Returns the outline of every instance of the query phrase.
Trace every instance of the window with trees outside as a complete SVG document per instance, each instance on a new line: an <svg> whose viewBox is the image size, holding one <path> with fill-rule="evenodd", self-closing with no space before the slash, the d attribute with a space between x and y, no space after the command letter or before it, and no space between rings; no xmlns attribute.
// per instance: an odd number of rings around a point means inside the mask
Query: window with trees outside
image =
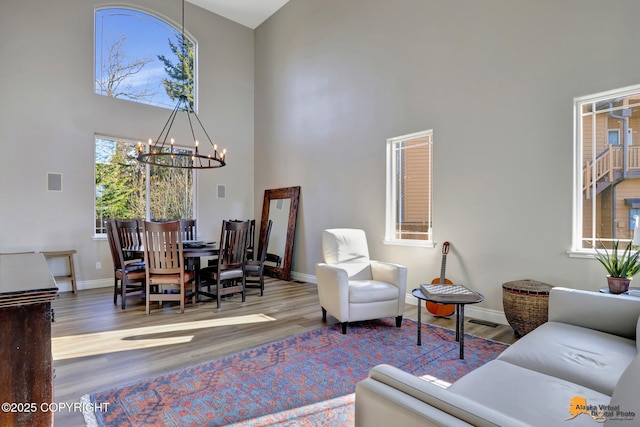
<svg viewBox="0 0 640 427"><path fill-rule="evenodd" d="M95 94L103 95L170 109L174 108L180 96L185 95L195 110L195 44L179 30L169 23L146 12L124 7L107 7L95 9ZM95 135L95 236L102 236L106 234L104 226L108 219L129 219L138 218L156 220L183 219L193 218L194 208L194 177L191 170L158 167L141 164L136 161L138 141ZM186 148L173 148L187 153L192 151Z"/></svg>
<svg viewBox="0 0 640 427"><path fill-rule="evenodd" d="M180 95L185 94L193 107L195 94L194 64L195 60L195 43L187 37L182 38L182 32L167 22L145 12L126 8L100 8L95 10L95 93L106 96L172 109L175 105Z"/></svg>
<svg viewBox="0 0 640 427"><path fill-rule="evenodd" d="M139 163L136 158L138 142L99 136L95 137L95 236L106 235L105 223L110 219L148 219L157 221L193 218L194 208L194 183L193 170L152 166ZM174 147L174 151L191 152L186 149L178 149Z"/></svg>
<svg viewBox="0 0 640 427"><path fill-rule="evenodd" d="M632 240L636 217L640 212L640 143L640 138L636 136L640 130L640 85L582 97L575 100L575 154L574 227L574 251L602 247L610 248L613 241L619 240L624 247Z"/></svg>
<svg viewBox="0 0 640 427"><path fill-rule="evenodd" d="M385 242L390 243L421 245L431 244L432 236L432 158L433 130L429 130L393 138L387 139L387 178L386 225Z"/></svg>

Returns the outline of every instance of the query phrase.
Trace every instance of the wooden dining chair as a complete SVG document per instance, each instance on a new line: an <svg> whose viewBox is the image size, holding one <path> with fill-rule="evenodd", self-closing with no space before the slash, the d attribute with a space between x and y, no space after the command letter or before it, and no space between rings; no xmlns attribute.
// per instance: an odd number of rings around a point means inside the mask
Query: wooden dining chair
<svg viewBox="0 0 640 427"><path fill-rule="evenodd" d="M180 312L184 313L185 300L189 298L195 305L196 290L195 279L195 272L185 270L182 240L182 232L179 220L161 223L153 222L144 222L143 229L143 236L144 254L146 266L146 313L150 314L150 302L159 302L161 306L163 301L180 301Z"/></svg>
<svg viewBox="0 0 640 427"><path fill-rule="evenodd" d="M136 260L141 260L140 253L137 249L142 245L141 226L141 221L137 219L116 219L115 222L118 234L123 251L125 261Z"/></svg>
<svg viewBox="0 0 640 427"><path fill-rule="evenodd" d="M126 309L126 297L128 292L144 291L144 283L146 279L144 261L137 261L127 262L118 230L118 220L110 220L106 222L107 235L112 257L114 268L114 305L117 304L117 298L119 294L121 298L121 308Z"/></svg>
<svg viewBox="0 0 640 427"><path fill-rule="evenodd" d="M267 250L273 221L269 219L263 237L261 233L262 238L259 242L257 256L255 260L248 260L245 265L245 286L248 288L260 288L260 296L263 296L264 292L264 266L267 256Z"/></svg>
<svg viewBox="0 0 640 427"><path fill-rule="evenodd" d="M201 289L203 284L202 281L199 286L198 294L211 298L216 298L218 308L221 306L221 296L242 292L242 302L246 301L245 276L245 271L247 244L250 225L250 221L229 221L223 220L220 241L218 260L215 264L204 268L200 270L200 279L205 281L208 288L207 292ZM216 294L210 292L211 285L215 285L216 289Z"/></svg>
<svg viewBox="0 0 640 427"><path fill-rule="evenodd" d="M193 241L197 240L196 223L196 219L180 219L180 225L182 234L182 238L183 242L188 241ZM186 269L192 271L197 271L200 267L200 258L187 258L186 263Z"/></svg>
<svg viewBox="0 0 640 427"><path fill-rule="evenodd" d="M182 240L184 241L188 240L192 241L197 240L196 225L196 219L184 219L180 220L180 224L182 232Z"/></svg>
<svg viewBox="0 0 640 427"><path fill-rule="evenodd" d="M256 224L255 218L254 220L250 220L250 224L248 240L247 249L247 260L253 260L254 258L255 246L255 222Z"/></svg>

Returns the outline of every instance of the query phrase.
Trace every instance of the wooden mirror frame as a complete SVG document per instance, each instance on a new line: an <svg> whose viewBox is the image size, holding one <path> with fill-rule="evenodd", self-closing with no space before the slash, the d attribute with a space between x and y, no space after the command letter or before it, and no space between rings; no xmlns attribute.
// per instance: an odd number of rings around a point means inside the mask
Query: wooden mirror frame
<svg viewBox="0 0 640 427"><path fill-rule="evenodd" d="M259 242L263 241L269 216L269 212L271 200L286 199L291 199L288 221L286 241L281 267L264 264L264 271L267 276L274 277L284 280L290 280L294 241L296 226L298 209L300 190L301 186L291 187L265 190L264 195L260 231L260 238Z"/></svg>

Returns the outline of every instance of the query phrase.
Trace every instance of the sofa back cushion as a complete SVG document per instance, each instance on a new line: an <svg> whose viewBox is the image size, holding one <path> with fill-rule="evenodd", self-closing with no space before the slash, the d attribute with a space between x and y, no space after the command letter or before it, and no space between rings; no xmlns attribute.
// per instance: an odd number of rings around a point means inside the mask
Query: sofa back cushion
<svg viewBox="0 0 640 427"><path fill-rule="evenodd" d="M549 295L549 313L548 320L593 329L631 339L636 339L636 326L640 313L640 298L626 295L617 295L558 287L553 287Z"/></svg>

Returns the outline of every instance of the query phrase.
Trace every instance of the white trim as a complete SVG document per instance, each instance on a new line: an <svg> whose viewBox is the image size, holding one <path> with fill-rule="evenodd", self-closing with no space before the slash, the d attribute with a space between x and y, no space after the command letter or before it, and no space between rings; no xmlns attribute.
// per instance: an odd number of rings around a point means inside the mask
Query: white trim
<svg viewBox="0 0 640 427"><path fill-rule="evenodd" d="M594 118L591 122L591 143L592 151L589 156L593 160L597 158L596 141L597 133L595 117L599 114L604 113L610 110L596 111L596 103L604 101L612 101L618 98L623 98L640 94L640 84L573 98L573 118L574 122L573 133L573 165L572 226L571 249L568 253L570 257L589 258L589 250L583 248L585 241L583 233L583 224L584 206L589 203L592 205L591 232L591 240L594 245L597 239L596 230L598 223L596 219L597 211L596 207L597 200L595 183L586 190L592 193L590 200L584 200L583 187L583 158L584 154L583 149L583 138L582 129L583 117L590 116ZM614 108L613 110L620 110L640 105L640 103L636 102L632 104ZM592 112L583 113L584 105L592 105ZM595 176L595 161L592 175ZM607 144L609 129L605 129L607 133Z"/></svg>
<svg viewBox="0 0 640 427"><path fill-rule="evenodd" d="M77 281L77 291L91 289L112 287L114 285L113 278L106 278L104 279L100 279L81 281ZM71 283L69 279L59 279L56 283L58 288L58 292L71 292L72 290Z"/></svg>
<svg viewBox="0 0 640 427"><path fill-rule="evenodd" d="M313 284L317 284L317 280L315 275L311 275L303 273L295 272L291 272L291 276L293 280L297 280Z"/></svg>
<svg viewBox="0 0 640 427"><path fill-rule="evenodd" d="M596 102L608 99L615 97L622 97L635 94L640 91L640 84L629 86L623 88L605 91L590 95L579 97L574 98L574 103L578 103Z"/></svg>
<svg viewBox="0 0 640 427"><path fill-rule="evenodd" d="M396 234L395 225L397 221L396 214L396 205L398 196L395 181L396 173L397 175L395 146L399 142L426 137L429 137L430 142L423 144L433 146L433 129L426 130L387 139L386 146L386 186L385 209L385 237L382 243L409 246L419 246L428 247L432 244L431 240L424 241L420 240L408 239L404 240L395 238ZM429 184L430 210L433 211L433 194L432 190L433 186L433 162L432 160L433 152L431 148L429 159L430 163L429 168ZM428 221L432 222L431 216ZM431 227L431 234L433 232ZM411 242L406 244L404 242ZM418 242L417 244L412 242Z"/></svg>
<svg viewBox="0 0 640 427"><path fill-rule="evenodd" d="M472 305L467 305L465 308L465 315L471 317L482 320L505 325L509 325L505 315L502 311L489 309L481 307L477 307ZM292 272L292 278L295 280L300 280L312 284L317 284L316 276L296 272ZM410 292L405 295L405 303L415 306L417 306L418 300Z"/></svg>
<svg viewBox="0 0 640 427"><path fill-rule="evenodd" d="M595 259L595 250L583 249L581 250L573 250L567 251L568 257L572 258Z"/></svg>
<svg viewBox="0 0 640 427"><path fill-rule="evenodd" d="M465 305L465 317L470 317L485 321L496 323L504 325L509 325L509 324L503 311L489 309L472 305ZM418 305L418 299L409 293L405 295L405 303L416 306ZM419 309L425 310L422 306ZM430 315L427 311L426 315ZM421 305L424 306L424 303Z"/></svg>
<svg viewBox="0 0 640 427"><path fill-rule="evenodd" d="M411 247L418 247L433 248L437 245L434 241L430 240L412 240L406 239L408 240L382 240L382 243L385 245L402 246Z"/></svg>

